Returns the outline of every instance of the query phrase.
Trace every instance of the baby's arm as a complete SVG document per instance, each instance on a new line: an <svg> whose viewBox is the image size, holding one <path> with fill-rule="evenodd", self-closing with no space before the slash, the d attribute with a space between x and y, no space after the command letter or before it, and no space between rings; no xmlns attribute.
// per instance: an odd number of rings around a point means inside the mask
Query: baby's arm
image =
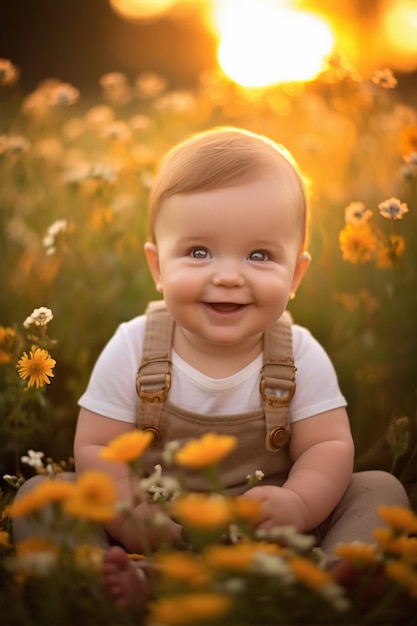
<svg viewBox="0 0 417 626"><path fill-rule="evenodd" d="M257 528L268 529L278 525L293 525L298 532L308 532L324 521L341 499L348 485L352 475L354 454L354 448L348 419L345 409L339 408L293 423L291 429L290 454L293 464L287 480L281 487L273 486L257 486L247 492L245 497L261 501L263 506Z"/></svg>
<svg viewBox="0 0 417 626"><path fill-rule="evenodd" d="M118 500L131 503L136 496L144 500L134 508L134 515L139 527L132 523L126 515L120 514L105 526L110 535L122 544L128 552L138 553L155 549L161 541L174 541L181 536L181 527L167 517L167 524L164 530L155 528L149 521L157 514L158 507L147 502L146 494L140 492L136 481L132 481L128 467L125 463L108 462L100 458L100 450L116 437L135 429L133 424L105 417L82 408L79 415L74 446L74 454L77 473L81 473L91 469L97 469L105 472L113 478L116 486Z"/></svg>

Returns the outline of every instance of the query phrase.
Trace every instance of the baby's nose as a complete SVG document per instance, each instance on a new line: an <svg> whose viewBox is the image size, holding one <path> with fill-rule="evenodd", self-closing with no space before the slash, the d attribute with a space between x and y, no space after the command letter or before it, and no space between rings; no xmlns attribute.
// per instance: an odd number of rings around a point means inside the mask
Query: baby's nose
<svg viewBox="0 0 417 626"><path fill-rule="evenodd" d="M242 286L244 282L244 278L241 269L240 264L230 261L225 261L217 265L215 272L213 276L213 284L217 286L225 286L229 287L238 286Z"/></svg>

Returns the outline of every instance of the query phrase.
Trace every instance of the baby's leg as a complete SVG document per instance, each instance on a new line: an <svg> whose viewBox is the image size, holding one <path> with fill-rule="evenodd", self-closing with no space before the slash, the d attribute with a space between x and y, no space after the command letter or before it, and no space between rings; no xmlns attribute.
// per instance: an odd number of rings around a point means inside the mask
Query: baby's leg
<svg viewBox="0 0 417 626"><path fill-rule="evenodd" d="M349 543L355 541L370 543L375 543L372 531L376 528L387 526L378 513L378 506L394 506L409 507L409 501L405 489L398 479L386 472L380 471L366 471L353 474L351 482L342 499L332 514L319 530L324 530L324 535L321 540L320 547L326 554L331 555L337 543Z"/></svg>
<svg viewBox="0 0 417 626"><path fill-rule="evenodd" d="M103 579L103 585L107 593L114 602L121 607L136 610L140 610L151 595L151 576L149 570L149 564L145 560L135 562L130 559L125 551L120 546L112 546L108 552L104 561L102 573Z"/></svg>
<svg viewBox="0 0 417 626"><path fill-rule="evenodd" d="M65 537L57 531L51 531L51 523L53 519L53 512L51 506L47 506L41 509L42 515L42 520L38 521L30 517L19 517L13 520L13 539L15 543L31 537L48 539L61 545L64 540L67 546L76 547L81 541L75 536ZM16 495L16 500L29 493L39 485L48 480L63 480L73 482L76 480L76 474L72 472L63 472L52 479L43 475L37 475L26 481L18 491ZM109 539L103 527L93 533L87 538L83 537L82 543L86 543L107 550L109 546Z"/></svg>

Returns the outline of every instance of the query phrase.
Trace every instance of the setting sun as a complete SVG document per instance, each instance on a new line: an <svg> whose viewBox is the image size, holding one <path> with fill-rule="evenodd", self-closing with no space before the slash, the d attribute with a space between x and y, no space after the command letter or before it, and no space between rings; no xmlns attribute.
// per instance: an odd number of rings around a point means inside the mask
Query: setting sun
<svg viewBox="0 0 417 626"><path fill-rule="evenodd" d="M266 0L230 0L214 3L214 23L219 36L218 61L223 71L234 81L246 87L259 87L284 82L313 80L323 68L324 60L332 51L334 44L334 37L330 26L320 17L311 13L292 10L276 1Z"/></svg>

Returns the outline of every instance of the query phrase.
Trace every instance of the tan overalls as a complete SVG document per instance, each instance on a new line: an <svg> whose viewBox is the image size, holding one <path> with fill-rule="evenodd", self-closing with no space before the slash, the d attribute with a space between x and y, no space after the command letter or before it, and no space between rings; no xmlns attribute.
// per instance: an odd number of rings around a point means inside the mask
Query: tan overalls
<svg viewBox="0 0 417 626"><path fill-rule="evenodd" d="M141 430L151 430L154 435L153 444L142 459L145 474L152 473L156 464L163 465L162 453L166 444L174 440L184 442L192 438L198 438L207 432L234 435L238 438L238 446L221 464L221 472L226 490L234 495L242 492L247 484L246 476L260 469L265 475L262 484L281 484L285 481L291 465L288 453L288 443L290 435L289 404L295 390L295 370L292 349L291 319L287 311L264 336L264 359L260 380L260 393L264 403L260 409L241 414L223 415L202 415L181 409L170 402L168 394L171 382L171 363L170 359L174 322L162 301L150 303L146 313L147 317L142 362L137 373L137 388L139 399L137 423ZM201 491L209 488L200 472L192 471L186 475L189 490ZM168 473L170 468L164 469L164 473ZM277 395L271 392L277 390Z"/></svg>
<svg viewBox="0 0 417 626"><path fill-rule="evenodd" d="M228 492L235 495L243 492L247 484L247 476L259 469L265 474L261 484L283 485L292 466L287 449L290 436L289 405L295 391L295 370L292 346L291 317L287 311L264 336L264 357L260 380L260 392L264 405L258 410L236 415L200 415L182 409L170 403L168 395L171 383L171 351L174 323L162 301L150 303L148 309L142 362L137 373L137 390L139 398L137 423L139 428L153 431L155 441L142 458L145 474L151 474L156 464L162 464L164 474L175 473L176 469L163 467L162 452L167 443L174 440L184 442L210 432L235 435L238 439L238 445L222 463L221 470L224 485ZM378 514L378 505L408 506L408 499L402 484L393 475L380 471L367 471L353 474L349 487L335 509L319 527L311 530L323 550L330 555L336 543L356 540L373 543L373 529L384 525ZM189 490L202 491L209 489L202 472L188 469L186 477Z"/></svg>

